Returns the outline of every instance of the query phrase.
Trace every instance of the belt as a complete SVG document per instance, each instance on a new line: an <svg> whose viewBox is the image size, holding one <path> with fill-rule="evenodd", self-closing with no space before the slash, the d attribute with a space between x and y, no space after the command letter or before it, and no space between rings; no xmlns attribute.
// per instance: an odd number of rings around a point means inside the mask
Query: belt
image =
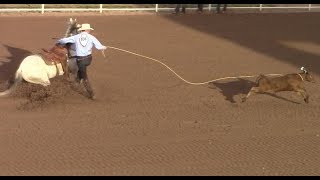
<svg viewBox="0 0 320 180"><path fill-rule="evenodd" d="M90 55L84 56L74 56L77 60L81 60L86 59L92 56L91 53Z"/></svg>

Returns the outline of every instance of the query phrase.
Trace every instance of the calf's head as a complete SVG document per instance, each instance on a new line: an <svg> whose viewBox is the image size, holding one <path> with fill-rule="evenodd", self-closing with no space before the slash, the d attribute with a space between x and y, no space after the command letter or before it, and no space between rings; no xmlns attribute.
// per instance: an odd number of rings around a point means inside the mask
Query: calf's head
<svg viewBox="0 0 320 180"><path fill-rule="evenodd" d="M304 71L302 72L304 75L304 80L310 82L315 83L315 81L313 77L310 72L305 69L307 68L301 67L301 71Z"/></svg>

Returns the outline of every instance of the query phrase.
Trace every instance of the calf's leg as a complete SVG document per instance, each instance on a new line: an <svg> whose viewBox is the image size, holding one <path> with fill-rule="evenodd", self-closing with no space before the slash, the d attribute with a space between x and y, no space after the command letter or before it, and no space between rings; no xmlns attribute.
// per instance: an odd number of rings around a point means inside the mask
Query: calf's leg
<svg viewBox="0 0 320 180"><path fill-rule="evenodd" d="M256 93L260 92L260 88L258 87L252 87L249 92L246 96L247 97L242 98L242 102L245 102L252 93Z"/></svg>
<svg viewBox="0 0 320 180"><path fill-rule="evenodd" d="M308 103L309 103L309 96L305 88L300 88L294 91L298 92L297 93L303 97L305 102Z"/></svg>

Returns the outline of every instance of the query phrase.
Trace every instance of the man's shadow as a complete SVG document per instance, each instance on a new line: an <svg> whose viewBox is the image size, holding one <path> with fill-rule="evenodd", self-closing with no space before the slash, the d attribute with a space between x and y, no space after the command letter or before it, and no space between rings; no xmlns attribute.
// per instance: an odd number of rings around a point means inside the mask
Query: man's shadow
<svg viewBox="0 0 320 180"><path fill-rule="evenodd" d="M23 49L22 49L7 45L2 45L7 49L10 54L8 57L1 58L0 61L0 82L6 81L9 80L14 77L15 73L23 59L29 55L30 55L33 53L27 50Z"/></svg>
<svg viewBox="0 0 320 180"><path fill-rule="evenodd" d="M222 83L217 82L213 82L209 83L209 88L213 89L217 89L218 88L221 93L226 97L226 100L231 102L232 103L237 103L234 98L237 95L241 95L241 99L247 95L247 94L254 85L255 87L255 82L248 80L240 78L237 79L237 80L226 82L220 82ZM268 93L259 93L251 95L254 96L261 94L266 94L276 98L284 100L292 103L299 104L301 104L296 102L277 95L276 94Z"/></svg>

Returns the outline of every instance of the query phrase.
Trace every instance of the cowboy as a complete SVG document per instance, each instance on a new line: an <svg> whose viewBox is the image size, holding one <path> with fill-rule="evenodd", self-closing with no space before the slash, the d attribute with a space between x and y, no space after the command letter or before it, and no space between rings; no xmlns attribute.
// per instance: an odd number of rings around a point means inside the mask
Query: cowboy
<svg viewBox="0 0 320 180"><path fill-rule="evenodd" d="M88 79L87 72L87 66L91 65L92 57L92 51L93 45L96 49L101 50L105 50L106 46L102 45L97 38L90 34L91 31L94 30L88 23L86 23L81 25L81 26L78 30L80 33L69 37L58 40L58 43L61 44L73 43L75 46L75 52L76 56L75 57L78 67L78 77L79 81L83 84L87 91L89 95L89 98L94 99L95 99L95 96Z"/></svg>

